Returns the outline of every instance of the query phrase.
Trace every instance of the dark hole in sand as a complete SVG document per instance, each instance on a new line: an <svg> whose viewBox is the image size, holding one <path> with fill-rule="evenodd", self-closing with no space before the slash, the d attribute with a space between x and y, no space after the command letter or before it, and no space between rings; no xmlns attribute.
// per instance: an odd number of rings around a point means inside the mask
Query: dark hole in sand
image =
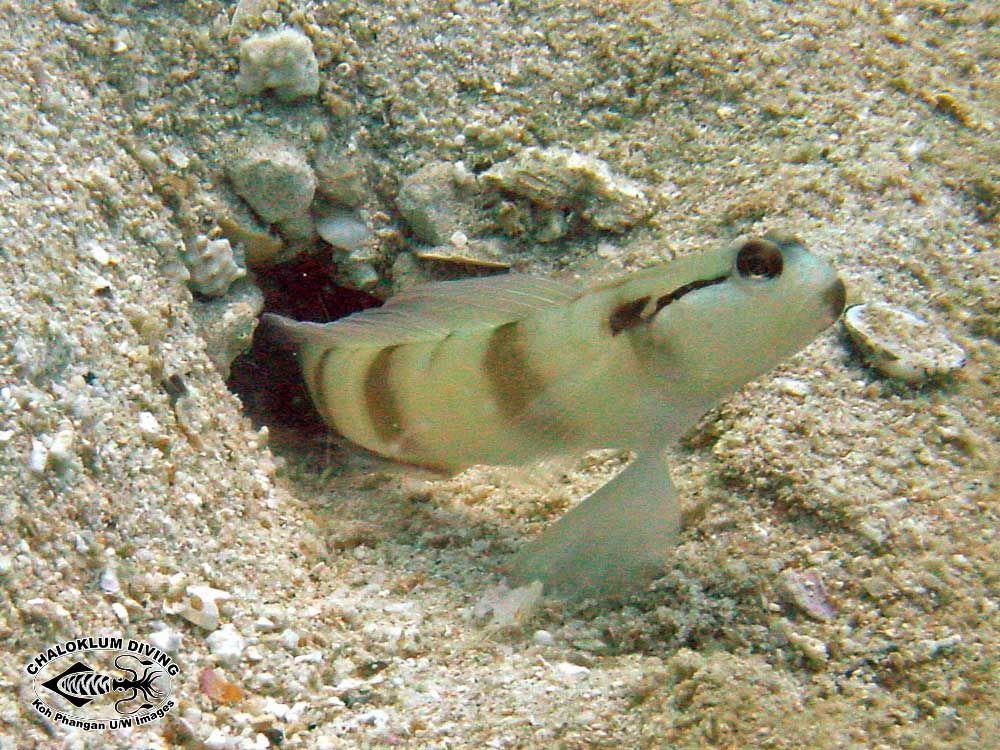
<svg viewBox="0 0 1000 750"><path fill-rule="evenodd" d="M243 401L245 411L255 424L299 434L305 438L327 429L310 401L298 364L292 352L258 328L251 349L233 362L227 386ZM307 255L284 264L254 270L257 283L264 295L264 312L280 314L299 320L327 322L382 303L372 295L338 286L333 281L335 267L330 259Z"/></svg>

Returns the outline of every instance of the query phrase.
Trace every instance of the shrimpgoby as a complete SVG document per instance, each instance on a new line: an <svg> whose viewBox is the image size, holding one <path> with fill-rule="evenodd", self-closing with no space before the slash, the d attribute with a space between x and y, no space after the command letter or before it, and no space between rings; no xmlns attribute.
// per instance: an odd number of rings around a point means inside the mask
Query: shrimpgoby
<svg viewBox="0 0 1000 750"><path fill-rule="evenodd" d="M629 466L519 551L509 570L515 584L541 580L547 592L565 595L609 595L633 589L665 565L679 528L678 502L665 457L665 448L723 398L806 345L842 314L846 289L833 267L787 236L743 238L728 247L667 262L582 292L561 281L516 274L427 284L396 295L384 305L323 325L268 315L266 320L295 345L310 397L329 426L370 451L401 461L454 471L475 464L521 464L556 454L605 447L628 448L636 454Z"/></svg>

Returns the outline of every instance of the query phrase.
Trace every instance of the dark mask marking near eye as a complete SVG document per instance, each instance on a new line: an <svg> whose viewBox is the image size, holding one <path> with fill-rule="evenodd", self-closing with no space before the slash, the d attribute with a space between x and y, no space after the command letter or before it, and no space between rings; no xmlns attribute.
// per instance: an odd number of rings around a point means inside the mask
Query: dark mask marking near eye
<svg viewBox="0 0 1000 750"><path fill-rule="evenodd" d="M608 321L613 336L623 331L650 320L663 308L692 291L722 283L729 278L728 274L709 279L693 281L679 287L668 293L656 299L655 309L647 315L642 314L647 307L651 297L647 296L623 303L613 310Z"/></svg>
<svg viewBox="0 0 1000 750"><path fill-rule="evenodd" d="M665 295L662 296L657 299L656 306L651 317L654 316L661 310L690 292L707 287L722 283L728 279L728 273L711 279L697 280L681 286Z"/></svg>
<svg viewBox="0 0 1000 750"><path fill-rule="evenodd" d="M646 296L622 304L613 310L609 317L608 323L613 336L615 336L624 330L635 326L643 322L642 313L651 298L650 296Z"/></svg>

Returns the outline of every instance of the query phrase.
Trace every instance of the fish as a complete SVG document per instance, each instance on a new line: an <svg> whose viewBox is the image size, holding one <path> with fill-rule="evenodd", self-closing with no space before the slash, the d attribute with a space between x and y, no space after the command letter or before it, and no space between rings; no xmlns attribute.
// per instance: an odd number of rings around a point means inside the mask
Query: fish
<svg viewBox="0 0 1000 750"><path fill-rule="evenodd" d="M635 590L667 565L681 526L677 494L670 477L667 451L708 409L805 346L840 317L845 304L845 286L834 267L791 236L774 233L741 238L718 249L681 257L584 290L564 281L523 274L434 282L400 292L383 305L325 324L296 321L269 313L262 319L275 334L295 349L310 397L326 424L353 442L388 459L454 472L475 464L516 465L599 448L625 448L635 455L627 467L520 549L506 569L511 582L519 586L541 581L546 594L565 598L619 596Z"/></svg>

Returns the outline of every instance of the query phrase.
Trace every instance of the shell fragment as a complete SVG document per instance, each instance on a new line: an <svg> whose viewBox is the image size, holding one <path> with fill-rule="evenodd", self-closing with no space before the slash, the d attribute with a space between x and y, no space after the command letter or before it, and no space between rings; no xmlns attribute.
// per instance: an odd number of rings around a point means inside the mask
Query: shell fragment
<svg viewBox="0 0 1000 750"><path fill-rule="evenodd" d="M854 343L872 366L885 375L913 383L918 383L948 374L962 367L966 360L965 351L947 337L943 331L906 309L879 302L851 306L844 315L844 325Z"/></svg>

